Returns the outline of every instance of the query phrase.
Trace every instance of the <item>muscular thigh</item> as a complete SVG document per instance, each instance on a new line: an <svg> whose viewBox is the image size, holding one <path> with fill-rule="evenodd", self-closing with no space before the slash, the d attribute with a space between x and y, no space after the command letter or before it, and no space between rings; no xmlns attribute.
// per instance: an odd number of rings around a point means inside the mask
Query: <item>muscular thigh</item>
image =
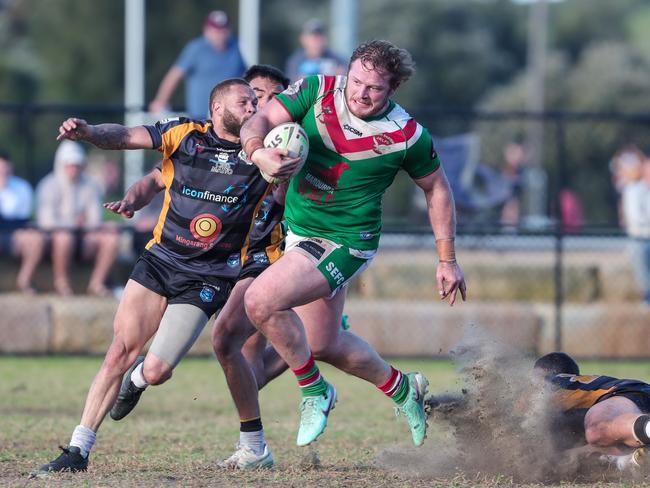
<svg viewBox="0 0 650 488"><path fill-rule="evenodd" d="M624 414L632 413L633 414L640 414L642 413L638 406L631 400L623 396L613 396L597 403L588 410L585 419L585 424L604 422L610 421Z"/></svg>
<svg viewBox="0 0 650 488"><path fill-rule="evenodd" d="M225 304L218 315L214 326L216 330L223 330L223 332L237 332L247 336L254 332L254 327L250 322L247 317L244 305L244 296L246 291L253 282L253 278L249 277L240 280L235 284Z"/></svg>
<svg viewBox="0 0 650 488"><path fill-rule="evenodd" d="M347 288L345 288L330 298L322 298L308 304L294 308L304 325L310 346L314 349L321 349L337 340L338 336L341 332L341 319L345 301Z"/></svg>
<svg viewBox="0 0 650 488"><path fill-rule="evenodd" d="M255 279L250 290L271 301L274 309L283 310L296 307L330 295L330 287L328 282L311 260L296 251L288 251L280 259Z"/></svg>
<svg viewBox="0 0 650 488"><path fill-rule="evenodd" d="M117 310L114 323L114 334L123 338L125 343L144 344L154 334L158 327L167 306L167 299L133 280L128 280Z"/></svg>

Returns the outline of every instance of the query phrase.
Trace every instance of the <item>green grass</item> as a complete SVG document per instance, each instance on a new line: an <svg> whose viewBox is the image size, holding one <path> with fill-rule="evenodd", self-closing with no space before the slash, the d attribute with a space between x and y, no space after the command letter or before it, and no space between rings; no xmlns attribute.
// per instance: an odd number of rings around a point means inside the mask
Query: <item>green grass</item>
<svg viewBox="0 0 650 488"><path fill-rule="evenodd" d="M101 428L92 454L90 471L85 474L61 474L44 481L26 479L27 472L57 455L57 444L67 444L74 426L78 423L88 387L101 362L98 357L0 357L0 486L122 486L394 486L511 486L507 472L501 478L467 479L460 475L452 479L442 479L418 474L418 465L399 471L382 469L377 462L378 455L387 449L407 454L412 449L406 422L394 418L392 404L371 385L325 366L323 373L339 389L339 403L330 418L330 424L315 449L295 447L299 393L291 375L285 374L262 391L261 400L266 436L276 460L276 467L269 471L249 473L219 471L212 466L215 461L228 456L238 438L238 419L229 396L222 373L215 360L188 358L181 363L169 383L148 389L134 413L120 423L107 419ZM461 386L452 364L446 361L395 361L396 366L406 370L420 370L430 378L430 391L459 390ZM585 373L598 372L650 380L650 362L586 363L582 366ZM445 443L445 436L433 426L422 450L435 450ZM314 465L314 457L320 458L320 468Z"/></svg>

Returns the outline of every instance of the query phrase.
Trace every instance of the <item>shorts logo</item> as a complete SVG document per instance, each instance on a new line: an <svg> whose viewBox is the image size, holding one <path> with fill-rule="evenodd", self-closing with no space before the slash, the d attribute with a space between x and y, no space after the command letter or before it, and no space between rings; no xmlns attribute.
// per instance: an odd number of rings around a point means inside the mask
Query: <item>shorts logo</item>
<svg viewBox="0 0 650 488"><path fill-rule="evenodd" d="M220 233L222 226L221 221L215 216L211 214L205 213L197 216L190 222L190 230L193 236L199 241L205 243L210 243L217 239Z"/></svg>
<svg viewBox="0 0 650 488"><path fill-rule="evenodd" d="M240 258L239 254L231 254L227 259L227 265L232 268L237 267L240 263Z"/></svg>
<svg viewBox="0 0 650 488"><path fill-rule="evenodd" d="M306 251L310 254L317 259L319 259L324 255L325 249L312 241L306 240L301 240L296 246Z"/></svg>
<svg viewBox="0 0 650 488"><path fill-rule="evenodd" d="M200 292L200 297L202 301L206 303L210 303L214 300L215 294L215 290L212 288L208 286L204 286Z"/></svg>
<svg viewBox="0 0 650 488"><path fill-rule="evenodd" d="M371 240L374 236L374 234L370 232L361 232L359 236L361 240Z"/></svg>
<svg viewBox="0 0 650 488"><path fill-rule="evenodd" d="M265 252L261 252L253 254L253 259L255 263L262 264L268 264L269 262L268 256L267 256Z"/></svg>

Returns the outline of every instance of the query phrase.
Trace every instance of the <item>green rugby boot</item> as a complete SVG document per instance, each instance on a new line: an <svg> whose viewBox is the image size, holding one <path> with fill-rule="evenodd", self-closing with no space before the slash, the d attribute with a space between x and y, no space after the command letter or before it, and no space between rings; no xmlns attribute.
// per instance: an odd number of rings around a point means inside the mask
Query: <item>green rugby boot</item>
<svg viewBox="0 0 650 488"><path fill-rule="evenodd" d="M297 437L297 446L305 446L316 440L318 436L322 434L326 427L330 411L333 410L337 399L336 389L327 382L327 389L324 395L303 397L300 408L300 424Z"/></svg>
<svg viewBox="0 0 650 488"><path fill-rule="evenodd" d="M411 432L413 441L416 446L421 446L426 436L427 423L426 422L427 417L425 412L424 403L425 396L427 392L428 382L425 376L420 373L406 373L409 384L409 390L407 399L404 404L396 408L396 416L404 415L409 425Z"/></svg>

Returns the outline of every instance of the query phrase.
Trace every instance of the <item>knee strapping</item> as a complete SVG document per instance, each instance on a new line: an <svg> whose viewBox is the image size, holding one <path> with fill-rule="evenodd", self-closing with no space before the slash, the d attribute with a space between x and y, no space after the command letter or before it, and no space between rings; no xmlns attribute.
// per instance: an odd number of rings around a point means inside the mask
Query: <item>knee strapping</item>
<svg viewBox="0 0 650 488"><path fill-rule="evenodd" d="M193 305L187 304L171 304L166 309L157 332L149 349L156 356L170 365L172 369L176 366L190 349L202 331L209 319L201 309Z"/></svg>

